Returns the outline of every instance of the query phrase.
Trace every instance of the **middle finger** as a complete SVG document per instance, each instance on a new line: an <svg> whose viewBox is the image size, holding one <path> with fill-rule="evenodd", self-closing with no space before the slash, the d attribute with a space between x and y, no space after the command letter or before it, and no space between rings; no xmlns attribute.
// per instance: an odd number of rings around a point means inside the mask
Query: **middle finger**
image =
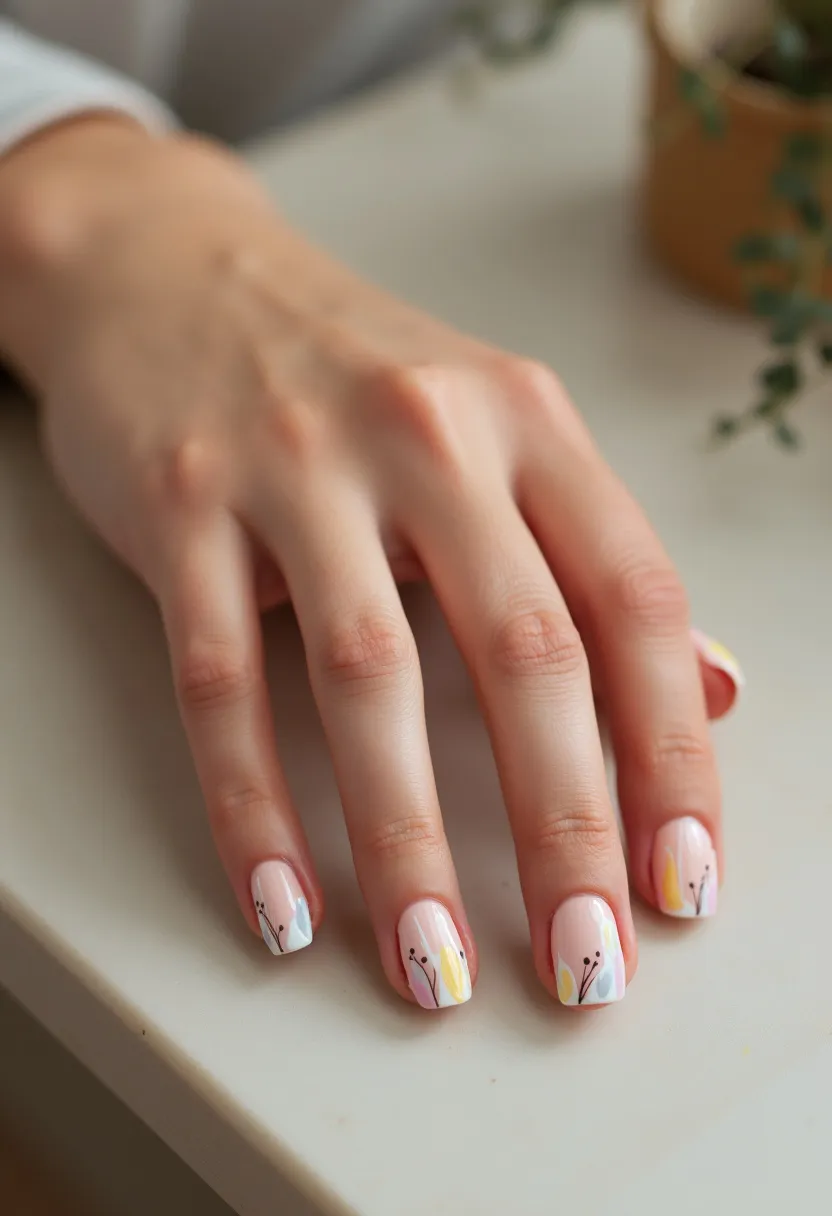
<svg viewBox="0 0 832 1216"><path fill-rule="evenodd" d="M291 526L272 539L296 611L305 646L311 682L331 752L360 884L374 925L385 970L393 986L429 1010L462 1003L470 999L476 960L441 816L429 752L418 654L369 504L349 485L329 486L294 509ZM274 532L274 525L265 517L263 527Z"/></svg>

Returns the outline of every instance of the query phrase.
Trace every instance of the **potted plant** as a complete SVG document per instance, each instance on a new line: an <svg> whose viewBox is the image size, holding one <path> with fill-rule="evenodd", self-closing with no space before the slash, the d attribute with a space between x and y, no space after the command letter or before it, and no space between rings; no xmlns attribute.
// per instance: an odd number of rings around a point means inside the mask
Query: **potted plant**
<svg viewBox="0 0 832 1216"><path fill-rule="evenodd" d="M790 414L814 369L832 369L832 0L648 0L644 5L651 55L648 152L644 196L645 221L650 243L664 263L696 288L727 304L750 308L766 325L771 352L757 376L751 406L736 415L717 420L716 433L726 438L759 423L768 424L775 439L790 448L799 442ZM464 22L486 59L497 64L515 62L548 46L581 0L493 0L469 10Z"/></svg>

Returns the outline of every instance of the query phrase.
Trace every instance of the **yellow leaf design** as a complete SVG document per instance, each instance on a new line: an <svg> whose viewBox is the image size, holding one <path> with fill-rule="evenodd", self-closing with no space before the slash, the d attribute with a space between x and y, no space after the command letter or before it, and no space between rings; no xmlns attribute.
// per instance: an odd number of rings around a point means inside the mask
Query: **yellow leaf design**
<svg viewBox="0 0 832 1216"><path fill-rule="evenodd" d="M677 868L672 854L668 849L662 881L662 897L665 910L673 912L683 911L684 906L680 889Z"/></svg>
<svg viewBox="0 0 832 1216"><path fill-rule="evenodd" d="M574 981L571 971L562 963L558 970L557 983L559 1000L564 1004L568 1003L574 991Z"/></svg>
<svg viewBox="0 0 832 1216"><path fill-rule="evenodd" d="M447 945L442 948L440 962L441 976L446 988L456 1003L463 1003L466 999L466 992L465 975L462 963L458 953L453 947Z"/></svg>
<svg viewBox="0 0 832 1216"><path fill-rule="evenodd" d="M611 924L610 924L609 920L605 920L603 926L603 943L608 950L612 950L614 947L614 942Z"/></svg>
<svg viewBox="0 0 832 1216"><path fill-rule="evenodd" d="M708 644L708 648L714 658L719 660L733 671L738 665L736 657L723 645L713 639L709 639Z"/></svg>

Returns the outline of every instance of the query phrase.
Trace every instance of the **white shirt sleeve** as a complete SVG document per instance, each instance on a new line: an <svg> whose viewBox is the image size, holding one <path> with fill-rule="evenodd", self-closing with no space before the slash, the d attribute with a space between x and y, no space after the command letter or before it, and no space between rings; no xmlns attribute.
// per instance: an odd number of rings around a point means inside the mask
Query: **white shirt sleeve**
<svg viewBox="0 0 832 1216"><path fill-rule="evenodd" d="M88 111L109 110L128 114L152 131L162 131L175 125L175 119L162 102L136 84L87 58L32 37L7 21L0 18L0 155L25 137L58 120Z"/></svg>

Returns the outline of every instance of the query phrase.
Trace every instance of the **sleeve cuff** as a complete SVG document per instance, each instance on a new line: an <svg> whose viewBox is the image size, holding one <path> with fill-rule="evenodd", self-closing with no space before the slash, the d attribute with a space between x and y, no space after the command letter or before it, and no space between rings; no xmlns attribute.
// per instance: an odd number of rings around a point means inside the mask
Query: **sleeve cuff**
<svg viewBox="0 0 832 1216"><path fill-rule="evenodd" d="M28 104L17 113L0 114L0 156L28 137L57 122L87 113L106 112L125 114L134 119L151 132L160 133L173 129L177 125L173 116L163 104L139 90L102 87L63 93L59 92L28 99Z"/></svg>
<svg viewBox="0 0 832 1216"><path fill-rule="evenodd" d="M35 39L0 18L0 156L22 140L57 121L90 112L108 111L128 115L152 132L163 132L177 126L174 116L163 103L139 85L84 56Z"/></svg>

